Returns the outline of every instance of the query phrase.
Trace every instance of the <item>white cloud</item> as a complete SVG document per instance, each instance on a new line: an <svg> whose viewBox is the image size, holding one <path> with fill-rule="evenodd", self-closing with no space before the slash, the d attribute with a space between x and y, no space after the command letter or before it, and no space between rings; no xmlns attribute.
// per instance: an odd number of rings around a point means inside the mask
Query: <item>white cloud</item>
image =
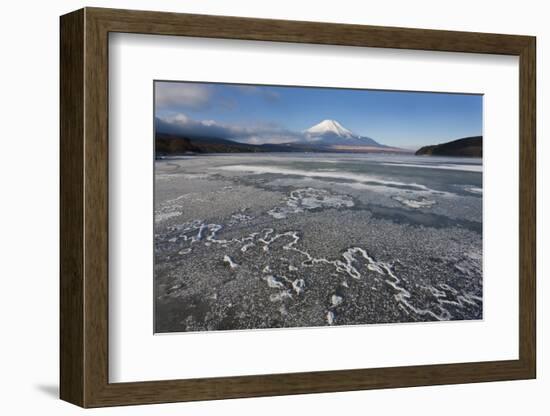
<svg viewBox="0 0 550 416"><path fill-rule="evenodd" d="M275 144L297 142L303 139L303 134L284 129L279 126L271 124L252 125L248 126L219 123L213 120L195 120L181 113L180 114L163 117L157 119L157 131L164 133L177 134L185 136L206 137L213 137L233 140L238 142L252 144Z"/></svg>

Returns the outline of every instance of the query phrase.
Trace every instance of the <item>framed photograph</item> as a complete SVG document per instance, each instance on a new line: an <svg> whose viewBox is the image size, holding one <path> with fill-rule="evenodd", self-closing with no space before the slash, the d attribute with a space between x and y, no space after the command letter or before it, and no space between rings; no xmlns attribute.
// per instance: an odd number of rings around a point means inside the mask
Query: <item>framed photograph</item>
<svg viewBox="0 0 550 416"><path fill-rule="evenodd" d="M84 8L61 17L61 365L60 398L83 407L92 407L526 379L536 378L535 277L535 37L91 8Z"/></svg>

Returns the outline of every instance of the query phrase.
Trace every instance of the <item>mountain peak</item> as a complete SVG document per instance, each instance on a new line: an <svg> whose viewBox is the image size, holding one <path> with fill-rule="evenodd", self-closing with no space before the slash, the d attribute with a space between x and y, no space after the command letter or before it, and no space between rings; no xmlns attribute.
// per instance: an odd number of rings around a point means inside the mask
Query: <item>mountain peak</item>
<svg viewBox="0 0 550 416"><path fill-rule="evenodd" d="M356 134L342 126L338 121L331 119L326 119L304 131L305 140L309 143L324 146L364 146L385 147L369 137L363 136Z"/></svg>
<svg viewBox="0 0 550 416"><path fill-rule="evenodd" d="M343 127L338 121L330 119L326 119L306 130L306 133L312 135L321 135L329 133L340 137L349 138L355 136L351 131Z"/></svg>

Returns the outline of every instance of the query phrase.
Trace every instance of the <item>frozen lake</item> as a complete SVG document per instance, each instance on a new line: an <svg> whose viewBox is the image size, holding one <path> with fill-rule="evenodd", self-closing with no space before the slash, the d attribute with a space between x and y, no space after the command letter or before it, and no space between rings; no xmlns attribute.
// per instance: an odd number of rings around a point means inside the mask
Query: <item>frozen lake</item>
<svg viewBox="0 0 550 416"><path fill-rule="evenodd" d="M155 162L155 332L170 332L346 325L482 319L482 159L429 157L403 155L241 153L171 158Z"/></svg>

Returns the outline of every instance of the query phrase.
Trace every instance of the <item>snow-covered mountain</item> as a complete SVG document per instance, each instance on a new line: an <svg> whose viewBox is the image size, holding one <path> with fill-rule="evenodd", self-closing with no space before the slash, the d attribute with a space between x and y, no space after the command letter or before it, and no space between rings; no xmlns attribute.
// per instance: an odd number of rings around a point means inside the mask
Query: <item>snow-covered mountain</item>
<svg viewBox="0 0 550 416"><path fill-rule="evenodd" d="M385 147L369 137L358 135L342 126L338 121L326 119L319 123L304 131L305 141L310 144L328 146L340 145L345 146L360 146L381 147Z"/></svg>
<svg viewBox="0 0 550 416"><path fill-rule="evenodd" d="M411 153L411 151L381 144L369 137L359 135L342 126L339 122L332 120L325 120L302 132L280 129L272 129L256 130L236 125L225 125L218 123L189 120L179 121L157 118L155 120L156 148L159 153L171 154L190 152L215 153L250 152L340 152L363 153Z"/></svg>

